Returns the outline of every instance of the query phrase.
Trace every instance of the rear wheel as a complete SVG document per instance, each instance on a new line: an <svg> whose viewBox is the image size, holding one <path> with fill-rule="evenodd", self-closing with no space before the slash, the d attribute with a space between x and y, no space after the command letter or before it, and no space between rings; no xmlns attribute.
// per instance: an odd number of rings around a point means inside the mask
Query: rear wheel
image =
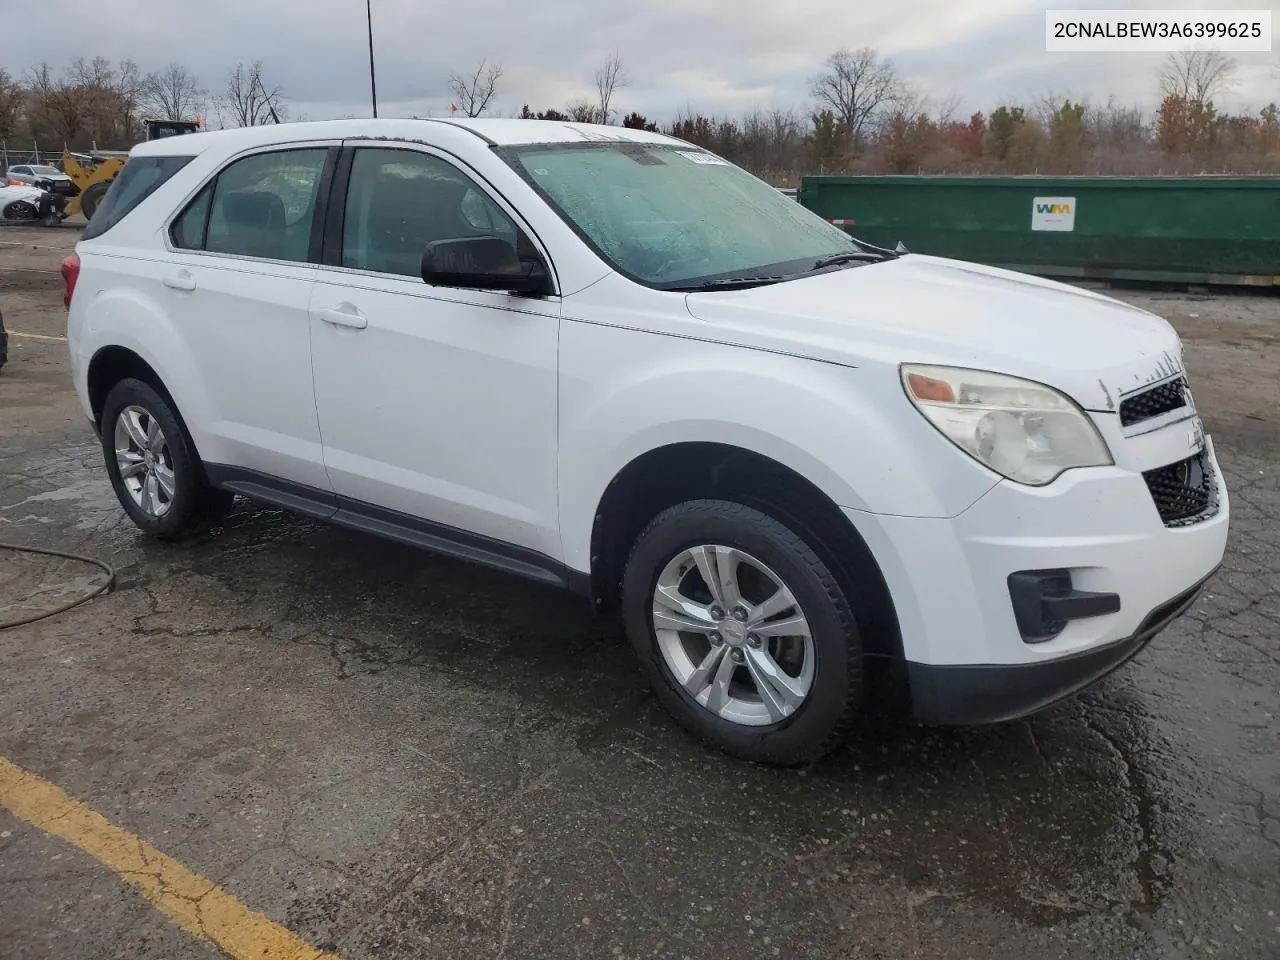
<svg viewBox="0 0 1280 960"><path fill-rule="evenodd" d="M734 502L703 500L683 503L660 514L637 538L623 577L623 609L627 631L657 696L672 715L695 736L735 756L781 766L815 761L837 745L851 726L861 697L862 663L860 638L847 600L830 570L798 534L763 512Z"/></svg>
<svg viewBox="0 0 1280 960"><path fill-rule="evenodd" d="M87 220L92 220L97 208L110 186L110 182L100 182L90 185L81 196L81 211Z"/></svg>
<svg viewBox="0 0 1280 960"><path fill-rule="evenodd" d="M187 433L167 400L148 384L133 378L119 382L109 393L103 408L101 427L102 442L107 471L118 498L133 522L148 535L163 540L179 539L198 531L226 514L233 504L234 494L211 487Z"/></svg>

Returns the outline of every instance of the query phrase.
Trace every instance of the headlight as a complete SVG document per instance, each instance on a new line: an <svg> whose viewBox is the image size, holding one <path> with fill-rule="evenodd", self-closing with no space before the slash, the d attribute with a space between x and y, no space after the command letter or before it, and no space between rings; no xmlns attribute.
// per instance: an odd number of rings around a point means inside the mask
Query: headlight
<svg viewBox="0 0 1280 960"><path fill-rule="evenodd" d="M1054 389L1038 383L996 373L942 366L902 365L901 372L906 393L920 412L947 438L990 469L1014 481L1033 486L1045 486L1069 468L1112 465L1112 456L1091 420L1072 400Z"/></svg>

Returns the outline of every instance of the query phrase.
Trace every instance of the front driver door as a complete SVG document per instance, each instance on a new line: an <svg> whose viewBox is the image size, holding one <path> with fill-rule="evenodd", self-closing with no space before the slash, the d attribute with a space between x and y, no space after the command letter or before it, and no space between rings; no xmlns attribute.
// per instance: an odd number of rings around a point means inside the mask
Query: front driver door
<svg viewBox="0 0 1280 960"><path fill-rule="evenodd" d="M474 178L451 161L422 149L363 145L352 152L345 190L341 164L334 197L345 196L345 215L329 224L341 224L341 251L329 252L312 293L311 314L315 391L327 473L336 494L351 501L352 519L384 534L410 529L425 537L470 544L476 550L511 555L514 564L553 567L560 557L556 485L558 297L532 298L499 293L429 286L420 278L420 261L427 242L481 234L502 236L530 256L540 256L510 214Z"/></svg>

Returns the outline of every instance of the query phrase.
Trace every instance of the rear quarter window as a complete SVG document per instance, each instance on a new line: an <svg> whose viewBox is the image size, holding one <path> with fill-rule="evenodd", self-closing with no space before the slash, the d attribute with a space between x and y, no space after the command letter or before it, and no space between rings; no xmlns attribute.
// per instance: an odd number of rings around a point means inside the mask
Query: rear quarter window
<svg viewBox="0 0 1280 960"><path fill-rule="evenodd" d="M120 173L116 176L82 235L82 239L92 239L105 233L122 220L129 213L192 160L193 156L148 156L129 159Z"/></svg>

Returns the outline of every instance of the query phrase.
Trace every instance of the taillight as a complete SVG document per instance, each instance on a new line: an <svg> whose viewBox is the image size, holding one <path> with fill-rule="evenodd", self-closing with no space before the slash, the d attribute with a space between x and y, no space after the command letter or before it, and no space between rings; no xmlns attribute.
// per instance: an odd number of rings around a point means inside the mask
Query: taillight
<svg viewBox="0 0 1280 960"><path fill-rule="evenodd" d="M69 309L80 271L80 259L77 253L73 252L63 260L60 268L65 287L64 298L64 305Z"/></svg>
<svg viewBox="0 0 1280 960"><path fill-rule="evenodd" d="M8 178L7 183L8 186L25 186L24 182L15 178Z"/></svg>

